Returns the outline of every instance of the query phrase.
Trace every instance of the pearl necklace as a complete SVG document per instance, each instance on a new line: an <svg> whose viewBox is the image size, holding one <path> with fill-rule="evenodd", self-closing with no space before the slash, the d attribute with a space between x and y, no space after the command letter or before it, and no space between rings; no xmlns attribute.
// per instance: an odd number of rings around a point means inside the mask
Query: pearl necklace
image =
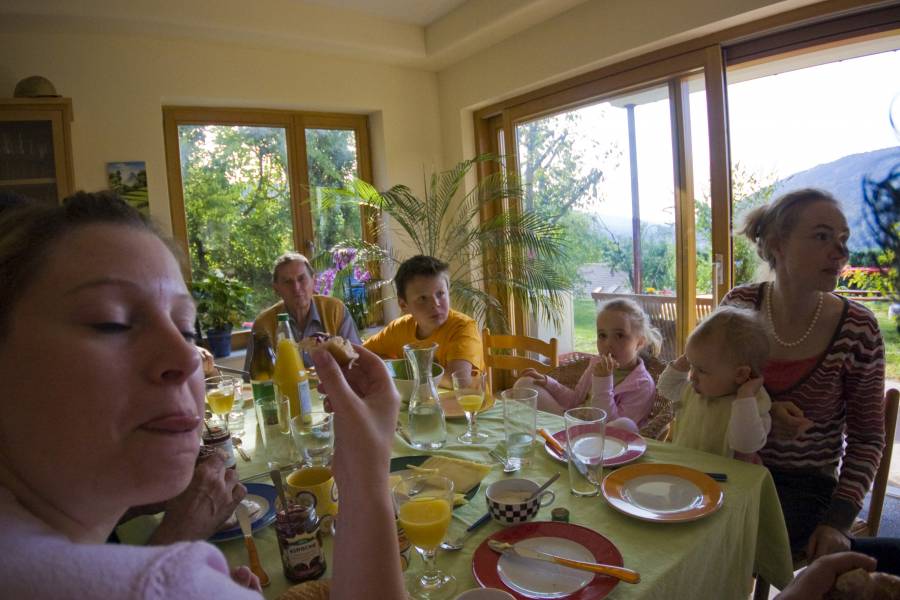
<svg viewBox="0 0 900 600"><path fill-rule="evenodd" d="M811 321L806 331L800 338L793 342L787 342L781 339L776 332L772 309L772 298L774 291L774 286L770 286L766 299L766 307L768 319L771 325L771 331L774 339L780 345L788 348L797 346L804 342L811 333L819 318L823 304L824 298L823 292L818 291L818 300L815 312Z"/></svg>

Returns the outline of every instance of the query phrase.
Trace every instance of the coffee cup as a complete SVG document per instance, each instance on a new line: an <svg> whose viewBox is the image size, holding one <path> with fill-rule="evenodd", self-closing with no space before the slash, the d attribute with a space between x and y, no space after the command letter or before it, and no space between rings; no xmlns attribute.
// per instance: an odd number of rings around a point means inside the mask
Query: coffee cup
<svg viewBox="0 0 900 600"><path fill-rule="evenodd" d="M338 492L331 469L327 467L307 467L296 470L289 474L286 479L286 485L289 495L296 497L301 494L311 494L315 499L316 512L327 522L326 516L332 519L338 514Z"/></svg>
<svg viewBox="0 0 900 600"><path fill-rule="evenodd" d="M550 490L545 490L535 497L530 498L539 488L539 484L527 479L514 478L497 481L486 488L485 497L488 509L493 520L503 525L511 525L531 521L538 513L539 509L552 503L555 499L555 493Z"/></svg>

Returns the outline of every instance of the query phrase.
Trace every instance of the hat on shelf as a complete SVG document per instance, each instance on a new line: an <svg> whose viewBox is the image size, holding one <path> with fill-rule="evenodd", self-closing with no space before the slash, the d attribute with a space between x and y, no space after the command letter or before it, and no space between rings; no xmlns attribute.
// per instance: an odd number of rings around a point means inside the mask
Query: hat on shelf
<svg viewBox="0 0 900 600"><path fill-rule="evenodd" d="M47 79L41 76L31 76L21 80L16 84L13 97L20 98L59 97L54 85Z"/></svg>

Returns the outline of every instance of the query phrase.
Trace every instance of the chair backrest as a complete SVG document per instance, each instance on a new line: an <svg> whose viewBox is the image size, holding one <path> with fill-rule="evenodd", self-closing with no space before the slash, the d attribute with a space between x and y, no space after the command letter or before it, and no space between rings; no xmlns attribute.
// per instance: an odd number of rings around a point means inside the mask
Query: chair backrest
<svg viewBox="0 0 900 600"><path fill-rule="evenodd" d="M482 335L484 363L488 378L490 389L495 392L499 391L494 385L493 369L509 370L518 372L528 368L532 368L541 373L547 373L558 365L557 349L558 345L557 338L552 338L548 343L540 339L526 336L502 334L493 335L488 328L483 328ZM547 358L546 362L528 357L526 353L534 353ZM508 351L511 353L495 354L495 350Z"/></svg>
<svg viewBox="0 0 900 600"><path fill-rule="evenodd" d="M868 535L873 537L877 536L882 514L884 499L890 472L890 465L898 412L898 403L900 403L900 392L896 389L887 389L885 396L885 444L880 463L874 480L867 521Z"/></svg>

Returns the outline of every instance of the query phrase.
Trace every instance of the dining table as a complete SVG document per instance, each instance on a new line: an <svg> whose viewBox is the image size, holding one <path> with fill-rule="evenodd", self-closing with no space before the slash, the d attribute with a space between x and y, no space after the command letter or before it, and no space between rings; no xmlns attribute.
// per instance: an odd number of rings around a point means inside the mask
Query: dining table
<svg viewBox="0 0 900 600"><path fill-rule="evenodd" d="M502 410L499 402L477 416L477 427L490 436L484 444L463 445L456 440L467 424L464 418L447 419L447 443L435 454L494 465L469 502L455 509L448 537L454 537L486 512L485 490L492 482L509 477L524 477L540 484L558 472L560 476L549 488L556 494L553 504L541 508L535 521L549 521L552 508L568 508L569 522L593 530L608 539L622 555L624 566L641 573L638 584L618 583L606 597L614 599L661 598L688 598L747 599L752 590L755 573L781 589L794 577L788 537L773 480L764 467L647 438L645 453L632 464L651 463L682 465L701 471L727 475L727 481L719 483L725 498L719 509L691 522L648 522L616 511L603 496L585 497L571 495L567 465L549 456L539 435L535 440L530 458L520 471L508 475L489 452L505 439ZM473 573L473 554L486 539L504 528L492 520L472 534L460 551L438 551L437 565L457 578L457 591L480 587ZM256 419L251 401L245 411L243 448L252 460L245 461L236 455L238 472L243 482L271 484L264 449L257 439ZM272 583L262 591L265 598L275 598L294 584L284 576L274 527L270 525L254 533L261 562ZM216 543L232 568L247 563L247 551L241 537ZM538 411L537 426L553 433L564 430L563 417ZM401 457L427 454L408 445L399 434L395 434L392 457ZM333 539L325 535L323 544L328 567L323 577L330 577ZM424 564L414 551L408 569L419 572ZM139 541L140 534L123 535L119 535L130 542ZM334 527L340 529L340 506ZM403 424L407 416L402 408L399 421Z"/></svg>

